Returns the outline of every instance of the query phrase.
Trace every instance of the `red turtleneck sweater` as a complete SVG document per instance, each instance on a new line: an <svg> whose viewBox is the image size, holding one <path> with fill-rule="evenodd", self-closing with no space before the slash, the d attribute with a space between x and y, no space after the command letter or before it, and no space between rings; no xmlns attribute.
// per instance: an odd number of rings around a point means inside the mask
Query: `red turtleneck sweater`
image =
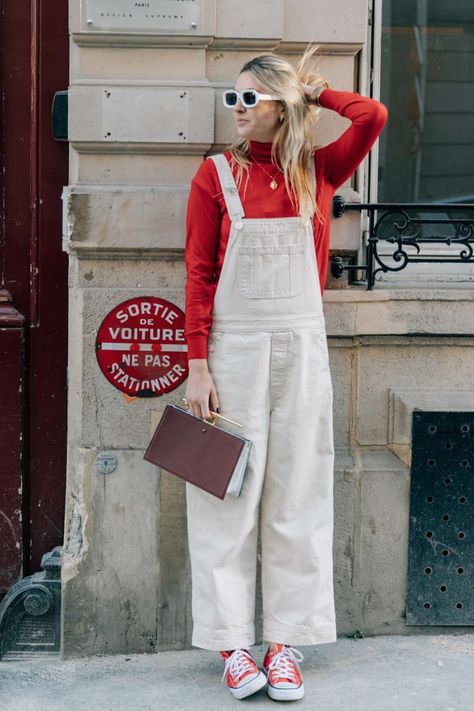
<svg viewBox="0 0 474 711"><path fill-rule="evenodd" d="M214 162L205 159L192 180L187 210L185 258L187 277L185 292L185 333L188 346L188 359L207 358L207 343L212 324L213 300L223 261L230 231L230 223ZM315 151L315 163L317 186L316 198L319 208L326 218L324 226L314 217L313 230L321 293L323 293L328 266L330 235L330 219L332 200L335 190L351 176L364 158L381 132L387 120L388 112L382 103L359 94L327 88L320 95L319 100L322 107L333 110L352 121L351 125L336 141ZM245 190L245 176L239 192L246 218L294 217L296 213L290 201L281 174L276 190L269 189L269 176L255 162L250 166L249 184ZM270 163L271 142L266 143L250 141L250 156L263 165L273 177L276 168ZM225 156L230 160L230 153L226 151Z"/></svg>

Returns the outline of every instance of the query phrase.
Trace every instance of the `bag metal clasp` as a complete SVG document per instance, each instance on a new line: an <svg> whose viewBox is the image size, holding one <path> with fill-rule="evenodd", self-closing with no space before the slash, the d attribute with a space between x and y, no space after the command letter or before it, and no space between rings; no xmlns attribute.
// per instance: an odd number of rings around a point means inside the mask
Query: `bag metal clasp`
<svg viewBox="0 0 474 711"><path fill-rule="evenodd" d="M243 425L234 421L215 412L210 411L211 417L210 419L202 418L204 422L206 422L215 426L217 418L219 418L231 424L235 425L239 427L243 427ZM188 403L186 399L182 397L182 400L186 407L188 407Z"/></svg>

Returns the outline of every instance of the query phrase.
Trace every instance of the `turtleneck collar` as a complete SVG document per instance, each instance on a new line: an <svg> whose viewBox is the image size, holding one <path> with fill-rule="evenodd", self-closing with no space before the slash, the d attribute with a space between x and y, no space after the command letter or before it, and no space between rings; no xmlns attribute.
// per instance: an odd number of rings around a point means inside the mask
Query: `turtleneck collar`
<svg viewBox="0 0 474 711"><path fill-rule="evenodd" d="M272 142L261 142L250 139L249 156L259 162L264 162L271 163L271 156Z"/></svg>

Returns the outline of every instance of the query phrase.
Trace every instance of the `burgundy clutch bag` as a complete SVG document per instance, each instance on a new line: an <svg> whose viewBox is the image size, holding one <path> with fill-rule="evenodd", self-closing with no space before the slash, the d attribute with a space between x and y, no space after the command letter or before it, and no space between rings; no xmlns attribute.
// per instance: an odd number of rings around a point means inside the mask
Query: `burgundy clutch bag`
<svg viewBox="0 0 474 711"><path fill-rule="evenodd" d="M251 441L195 416L177 405L167 405L150 443L144 455L144 459L222 499L228 494L239 495L251 446Z"/></svg>

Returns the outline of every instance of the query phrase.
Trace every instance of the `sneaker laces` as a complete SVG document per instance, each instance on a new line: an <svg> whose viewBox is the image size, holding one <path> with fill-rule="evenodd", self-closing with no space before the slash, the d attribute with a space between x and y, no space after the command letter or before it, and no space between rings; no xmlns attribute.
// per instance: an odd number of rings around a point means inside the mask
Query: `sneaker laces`
<svg viewBox="0 0 474 711"><path fill-rule="evenodd" d="M227 659L225 663L223 676L221 681L225 680L227 672L230 672L231 676L239 678L247 671L255 672L255 662L247 651L239 649L236 649Z"/></svg>
<svg viewBox="0 0 474 711"><path fill-rule="evenodd" d="M285 647L281 651L274 654L268 667L268 672L278 666L278 676L289 680L289 681L297 683L296 670L294 664L297 661L303 661L304 657L300 651L292 647Z"/></svg>

